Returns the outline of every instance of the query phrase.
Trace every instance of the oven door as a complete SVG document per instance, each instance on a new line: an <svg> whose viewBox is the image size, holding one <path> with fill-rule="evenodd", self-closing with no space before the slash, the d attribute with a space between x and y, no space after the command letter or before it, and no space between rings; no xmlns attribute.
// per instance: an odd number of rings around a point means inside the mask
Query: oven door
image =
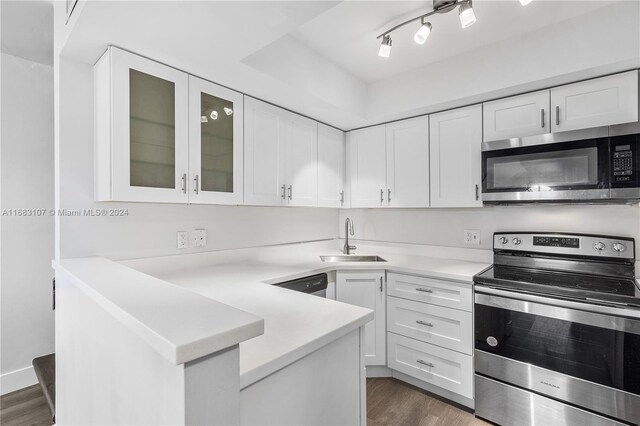
<svg viewBox="0 0 640 426"><path fill-rule="evenodd" d="M627 309L599 306L495 289L476 285L475 302L475 369L478 374L581 407L626 421L640 424L640 318L626 318L613 313L630 313ZM582 309L593 309L600 312L590 312Z"/></svg>
<svg viewBox="0 0 640 426"><path fill-rule="evenodd" d="M525 141L516 139L506 148L504 143L483 143L482 162L482 198L485 203L568 200L607 200L610 196L609 173L609 137L596 137L587 139L560 142L553 140L537 141L539 144L529 144Z"/></svg>

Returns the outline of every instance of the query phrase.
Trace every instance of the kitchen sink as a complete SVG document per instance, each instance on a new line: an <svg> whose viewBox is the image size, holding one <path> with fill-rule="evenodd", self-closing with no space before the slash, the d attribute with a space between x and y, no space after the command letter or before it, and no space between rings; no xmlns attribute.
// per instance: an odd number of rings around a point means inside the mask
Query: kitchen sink
<svg viewBox="0 0 640 426"><path fill-rule="evenodd" d="M325 256L319 256L323 262L386 262L386 260L378 256L372 255L329 255Z"/></svg>

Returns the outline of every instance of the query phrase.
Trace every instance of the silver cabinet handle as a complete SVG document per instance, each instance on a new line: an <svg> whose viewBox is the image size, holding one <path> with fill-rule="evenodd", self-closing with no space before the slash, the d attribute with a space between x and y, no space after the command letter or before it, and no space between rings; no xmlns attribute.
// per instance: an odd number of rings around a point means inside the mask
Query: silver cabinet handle
<svg viewBox="0 0 640 426"><path fill-rule="evenodd" d="M186 183L187 179L187 175L185 172L182 176L181 180L182 182L182 191L185 195L187 192L187 187Z"/></svg>
<svg viewBox="0 0 640 426"><path fill-rule="evenodd" d="M380 277L380 283L379 288L380 292L383 292L383 277Z"/></svg>
<svg viewBox="0 0 640 426"><path fill-rule="evenodd" d="M419 287L415 289L416 291L428 293L433 293L433 290L425 288L424 288Z"/></svg>
<svg viewBox="0 0 640 426"><path fill-rule="evenodd" d="M340 204L343 205L344 205L344 198L345 192L343 189L340 193Z"/></svg>
<svg viewBox="0 0 640 426"><path fill-rule="evenodd" d="M286 199L285 190L286 186L283 184L281 187L281 197L283 200Z"/></svg>
<svg viewBox="0 0 640 426"><path fill-rule="evenodd" d="M417 359L417 363L427 366L432 367L434 367L434 364L419 359L418 361Z"/></svg>
<svg viewBox="0 0 640 426"><path fill-rule="evenodd" d="M380 200L381 206L384 202L384 191L382 188L380 191Z"/></svg>
<svg viewBox="0 0 640 426"><path fill-rule="evenodd" d="M428 326L429 327L433 327L433 324L432 323L428 323L420 320L416 320L416 323L422 325Z"/></svg>
<svg viewBox="0 0 640 426"><path fill-rule="evenodd" d="M388 202L390 205L391 201L391 189L388 189Z"/></svg>
<svg viewBox="0 0 640 426"><path fill-rule="evenodd" d="M288 190L288 198L290 202L292 199L292 185L289 185Z"/></svg>
<svg viewBox="0 0 640 426"><path fill-rule="evenodd" d="M479 200L479 185L477 184L475 184L475 200Z"/></svg>
<svg viewBox="0 0 640 426"><path fill-rule="evenodd" d="M194 191L197 195L199 192L199 176L197 173L194 178Z"/></svg>
<svg viewBox="0 0 640 426"><path fill-rule="evenodd" d="M545 110L543 109L541 109L541 128L545 128Z"/></svg>
<svg viewBox="0 0 640 426"><path fill-rule="evenodd" d="M558 106L556 106L556 125L559 125L560 123L560 107Z"/></svg>

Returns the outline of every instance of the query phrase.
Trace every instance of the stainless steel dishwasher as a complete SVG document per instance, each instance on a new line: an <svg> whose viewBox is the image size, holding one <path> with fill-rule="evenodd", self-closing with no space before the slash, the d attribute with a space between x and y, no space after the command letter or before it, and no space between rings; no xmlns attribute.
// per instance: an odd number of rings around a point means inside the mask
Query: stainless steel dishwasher
<svg viewBox="0 0 640 426"><path fill-rule="evenodd" d="M275 284L276 286L313 295L326 298L328 279L326 273L310 276Z"/></svg>

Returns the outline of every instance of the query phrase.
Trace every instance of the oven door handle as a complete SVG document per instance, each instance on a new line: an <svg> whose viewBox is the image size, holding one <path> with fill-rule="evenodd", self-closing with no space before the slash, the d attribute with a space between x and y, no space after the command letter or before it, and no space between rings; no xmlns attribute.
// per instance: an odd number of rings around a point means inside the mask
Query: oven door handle
<svg viewBox="0 0 640 426"><path fill-rule="evenodd" d="M475 290L475 304L482 305L512 311L524 313L604 328L640 335L640 310L597 305L552 298L532 294L509 291L476 285Z"/></svg>

